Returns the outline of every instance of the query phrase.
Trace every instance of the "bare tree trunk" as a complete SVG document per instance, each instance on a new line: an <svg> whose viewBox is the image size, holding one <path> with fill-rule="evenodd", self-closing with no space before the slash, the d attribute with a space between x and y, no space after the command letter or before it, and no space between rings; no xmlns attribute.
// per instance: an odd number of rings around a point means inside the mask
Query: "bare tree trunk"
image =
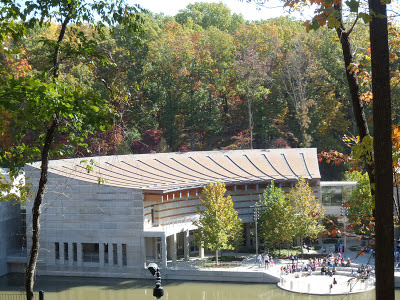
<svg viewBox="0 0 400 300"><path fill-rule="evenodd" d="M360 99L361 92L356 73L351 70L351 67L354 62L354 58L351 49L351 44L349 36L350 33L346 32L341 17L339 20L341 25L336 29L342 48L344 61L345 65L346 74L352 103L353 111L358 132L361 142L365 137L370 135L365 115L363 102ZM368 174L371 186L373 186L375 182L374 173L374 165L366 163L365 167L366 167ZM341 5L335 5L335 9L342 15L342 9ZM371 189L372 196L375 192Z"/></svg>
<svg viewBox="0 0 400 300"><path fill-rule="evenodd" d="M37 193L33 204L32 211L32 247L31 247L28 265L25 274L25 288L27 300L33 300L33 290L35 279L35 274L37 261L39 250L40 217L41 211L41 204L43 199L46 186L47 182L48 172L48 163L50 147L52 143L54 136L58 126L58 120L56 115L54 118L52 124L47 131L41 157L41 174Z"/></svg>
<svg viewBox="0 0 400 300"><path fill-rule="evenodd" d="M382 299L389 300L395 299L394 290L394 258L393 254L394 248L393 205L393 181L392 158L392 144L391 135L392 131L391 112L390 81L388 35L386 6L379 0L369 0L369 6L370 12L380 16L374 17L370 23L371 66L372 76L373 110L374 142L375 180L375 219L376 223L375 230L376 237L375 238L376 256L375 260L376 272L376 300Z"/></svg>
<svg viewBox="0 0 400 300"><path fill-rule="evenodd" d="M218 265L218 250L216 250L216 265Z"/></svg>
<svg viewBox="0 0 400 300"><path fill-rule="evenodd" d="M250 138L250 149L253 149L253 122L252 115L253 117L252 110L252 99L250 98L249 97L247 101L248 109L249 124Z"/></svg>
<svg viewBox="0 0 400 300"><path fill-rule="evenodd" d="M300 241L301 251L301 258L303 259L304 250L303 247L303 237L300 237Z"/></svg>

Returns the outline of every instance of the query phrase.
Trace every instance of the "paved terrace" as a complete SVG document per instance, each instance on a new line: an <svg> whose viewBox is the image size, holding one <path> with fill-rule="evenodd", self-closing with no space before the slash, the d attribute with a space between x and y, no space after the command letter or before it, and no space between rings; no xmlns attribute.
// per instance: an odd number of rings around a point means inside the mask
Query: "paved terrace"
<svg viewBox="0 0 400 300"><path fill-rule="evenodd" d="M357 269L362 265L367 265L374 266L375 261L370 253L356 257L357 252L348 250L344 257L346 261L349 256L352 261L351 267L338 267L336 275L331 277L326 275L321 275L320 268L310 276L305 277L292 274L281 276L281 267L291 264L290 259L274 259L274 263L268 268L260 267L255 254L238 253L237 257L244 257L243 261L239 262L221 263L227 267L214 268L207 259L192 258L188 261L178 260L175 265L168 264L168 270L162 272L163 279L178 280L193 280L235 282L272 283L277 283L281 288L298 293L317 294L342 294L355 293L374 289L375 281L374 276L367 281L357 279ZM399 287L400 279L400 273L396 271L396 286ZM233 252L224 251L223 255L234 255ZM308 253L322 253L322 249L318 251L311 251ZM308 260L303 260L299 259L299 264L308 262ZM335 277L337 284L333 285L333 278ZM329 250L329 245L325 245Z"/></svg>

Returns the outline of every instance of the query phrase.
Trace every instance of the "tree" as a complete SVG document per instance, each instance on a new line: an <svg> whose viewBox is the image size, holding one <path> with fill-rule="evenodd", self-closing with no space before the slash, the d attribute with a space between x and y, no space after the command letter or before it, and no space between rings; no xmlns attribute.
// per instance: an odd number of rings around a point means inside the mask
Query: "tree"
<svg viewBox="0 0 400 300"><path fill-rule="evenodd" d="M368 174L359 172L347 172L345 178L346 180L357 181L357 185L355 189L351 192L349 196L349 200L344 204L347 209L347 215L349 220L350 226L357 234L367 235L371 236L374 232L374 227L375 223L372 215L374 203L372 198L370 185L369 181Z"/></svg>
<svg viewBox="0 0 400 300"><path fill-rule="evenodd" d="M0 152L1 164L7 164L13 173L26 163L30 163L41 157L41 173L32 210L32 244L25 279L26 296L28 300L32 299L39 245L41 205L47 184L48 162L50 157L62 156L65 149L62 145L54 147L55 139L65 138L67 141L84 147L83 139L96 129L104 129L113 122L114 110L110 101L99 94L86 89L69 81L67 76L59 76L66 71L62 68L72 60L78 60L95 62L97 58L106 63L107 55L99 52L97 40L107 37L105 32L117 23L122 23L133 32L139 32L141 22L137 7L131 7L122 2L116 4L105 1L91 3L77 0L67 1L49 1L45 4L41 1L26 1L24 11L13 1L1 1L0 9L7 17L0 22L0 31L7 34L0 36L0 43L3 44L3 39L10 37L16 42L30 28L37 26L44 29L50 26L52 20L58 24L53 36L42 38L49 50L49 56L45 57L41 65L51 67L35 76L30 74L16 78L12 76L0 78L0 108L9 114L13 127L18 130L13 137L14 145ZM91 35L86 34L79 26L84 24L94 29ZM21 31L11 35L14 31L10 24L19 23Z"/></svg>
<svg viewBox="0 0 400 300"><path fill-rule="evenodd" d="M316 71L312 64L313 60L310 56L310 52L305 49L300 40L296 40L293 50L286 54L284 72L282 72L282 85L294 108L296 118L297 118L301 134L301 140L300 147L309 147L311 143L311 138L307 131L308 128L311 121L309 115L309 108L316 104L314 100L310 98L307 91L309 87L308 86L311 80L311 76L310 75Z"/></svg>
<svg viewBox="0 0 400 300"><path fill-rule="evenodd" d="M365 156L373 151L373 160L366 158L364 163L367 170L371 186L371 193L375 198L376 234L376 252L377 256L376 263L376 295L377 299L394 299L394 285L393 232L393 202L393 188L391 137L391 119L390 72L389 57L387 12L386 7L389 2L377 0L369 0L367 5L360 5L360 1L352 0L346 2L320 0L318 1L305 1L319 6L307 29L315 29L325 25L336 30L339 39L342 47L346 73L353 106L353 112L361 142L371 139L365 114L363 99L354 64L354 56L351 50L351 43L350 36L357 22L362 19L365 23L369 23L371 52L371 69L373 104L373 124L375 135L373 147ZM345 23L343 19L343 4L348 6L349 11L357 17L350 21L350 28L346 30ZM297 6L299 1L282 0L285 4L292 7ZM265 4L265 0L256 0L261 5ZM363 11L367 6L369 11Z"/></svg>
<svg viewBox="0 0 400 300"><path fill-rule="evenodd" d="M265 88L265 85L268 80L267 72L269 69L268 62L260 59L257 52L253 49L246 49L238 50L235 66L238 79L238 92L246 99L248 114L248 125L250 136L250 149L253 149L253 128L254 124L253 119L254 102L258 99L263 99L269 94L269 90Z"/></svg>
<svg viewBox="0 0 400 300"><path fill-rule="evenodd" d="M261 209L259 225L260 223L260 234L268 245L272 246L292 240L293 226L291 215L291 211L286 200L286 194L282 189L275 186L274 181L272 181L269 187L265 189L262 196L260 196Z"/></svg>
<svg viewBox="0 0 400 300"><path fill-rule="evenodd" d="M224 249L233 249L237 239L237 237L242 235L242 224L237 212L233 206L233 202L230 196L225 197L226 188L224 183L210 183L204 187L200 198L201 206L197 206L197 211L200 217L199 220L192 223L199 228L195 233L195 239L201 247L204 247L216 252L216 264L218 264L218 251ZM206 209L202 211L202 206Z"/></svg>
<svg viewBox="0 0 400 300"><path fill-rule="evenodd" d="M301 246L303 243L303 238L308 237L313 239L317 238L320 233L324 231L324 227L318 223L324 218L324 209L317 199L315 197L311 188L306 180L300 177L294 188L290 192L288 196L288 207L293 224L292 236L296 238L300 238ZM302 251L303 253L303 246Z"/></svg>
<svg viewBox="0 0 400 300"><path fill-rule="evenodd" d="M378 0L368 0L369 8L372 19L370 23L371 64L372 82L373 108L374 144L373 143L375 170L375 209L376 257L375 261L376 265L376 299L381 299L390 300L395 298L394 293L394 258L393 254L394 244L393 207L393 178L392 155L392 120L391 97L389 56L388 33L388 22L387 17L386 2Z"/></svg>
<svg viewBox="0 0 400 300"><path fill-rule="evenodd" d="M210 27L215 27L222 31L234 32L240 25L245 23L242 15L234 14L232 16L230 9L222 3L212 3L200 2L187 5L185 9L180 10L178 14L175 17L176 21L181 24L186 26L191 23L201 26L204 30Z"/></svg>

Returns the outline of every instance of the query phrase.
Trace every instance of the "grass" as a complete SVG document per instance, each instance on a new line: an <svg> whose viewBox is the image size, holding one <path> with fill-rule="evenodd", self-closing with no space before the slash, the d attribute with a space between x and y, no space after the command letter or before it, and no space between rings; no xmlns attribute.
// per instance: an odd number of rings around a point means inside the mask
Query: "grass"
<svg viewBox="0 0 400 300"><path fill-rule="evenodd" d="M277 258L286 258L290 256L290 255L294 255L301 256L301 247L299 246L295 246L293 247L288 248L290 249L284 248L285 249L282 248L279 252L279 249L270 249L269 254L274 257ZM309 254L306 249L303 252L303 257L313 257L318 256L315 254ZM320 250L322 246L315 245L317 246L309 246L310 251L311 250Z"/></svg>

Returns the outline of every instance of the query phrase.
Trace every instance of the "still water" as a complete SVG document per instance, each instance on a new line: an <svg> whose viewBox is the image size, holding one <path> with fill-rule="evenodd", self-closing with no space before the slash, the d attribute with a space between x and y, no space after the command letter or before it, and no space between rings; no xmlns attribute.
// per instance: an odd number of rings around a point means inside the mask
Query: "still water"
<svg viewBox="0 0 400 300"><path fill-rule="evenodd" d="M375 299L375 291L346 296L317 296L301 295L284 291L280 289L274 284L251 284L229 283L218 283L162 281L165 293L162 299L167 300L241 300L281 300L285 299L308 300L324 299L329 300L349 299L350 300L371 300ZM93 278L61 277L38 276L35 290L45 290L45 300L138 300L155 299L152 295L155 280L141 280ZM23 291L23 274L14 274L0 277L0 292ZM396 290L396 298L400 300L400 290Z"/></svg>

